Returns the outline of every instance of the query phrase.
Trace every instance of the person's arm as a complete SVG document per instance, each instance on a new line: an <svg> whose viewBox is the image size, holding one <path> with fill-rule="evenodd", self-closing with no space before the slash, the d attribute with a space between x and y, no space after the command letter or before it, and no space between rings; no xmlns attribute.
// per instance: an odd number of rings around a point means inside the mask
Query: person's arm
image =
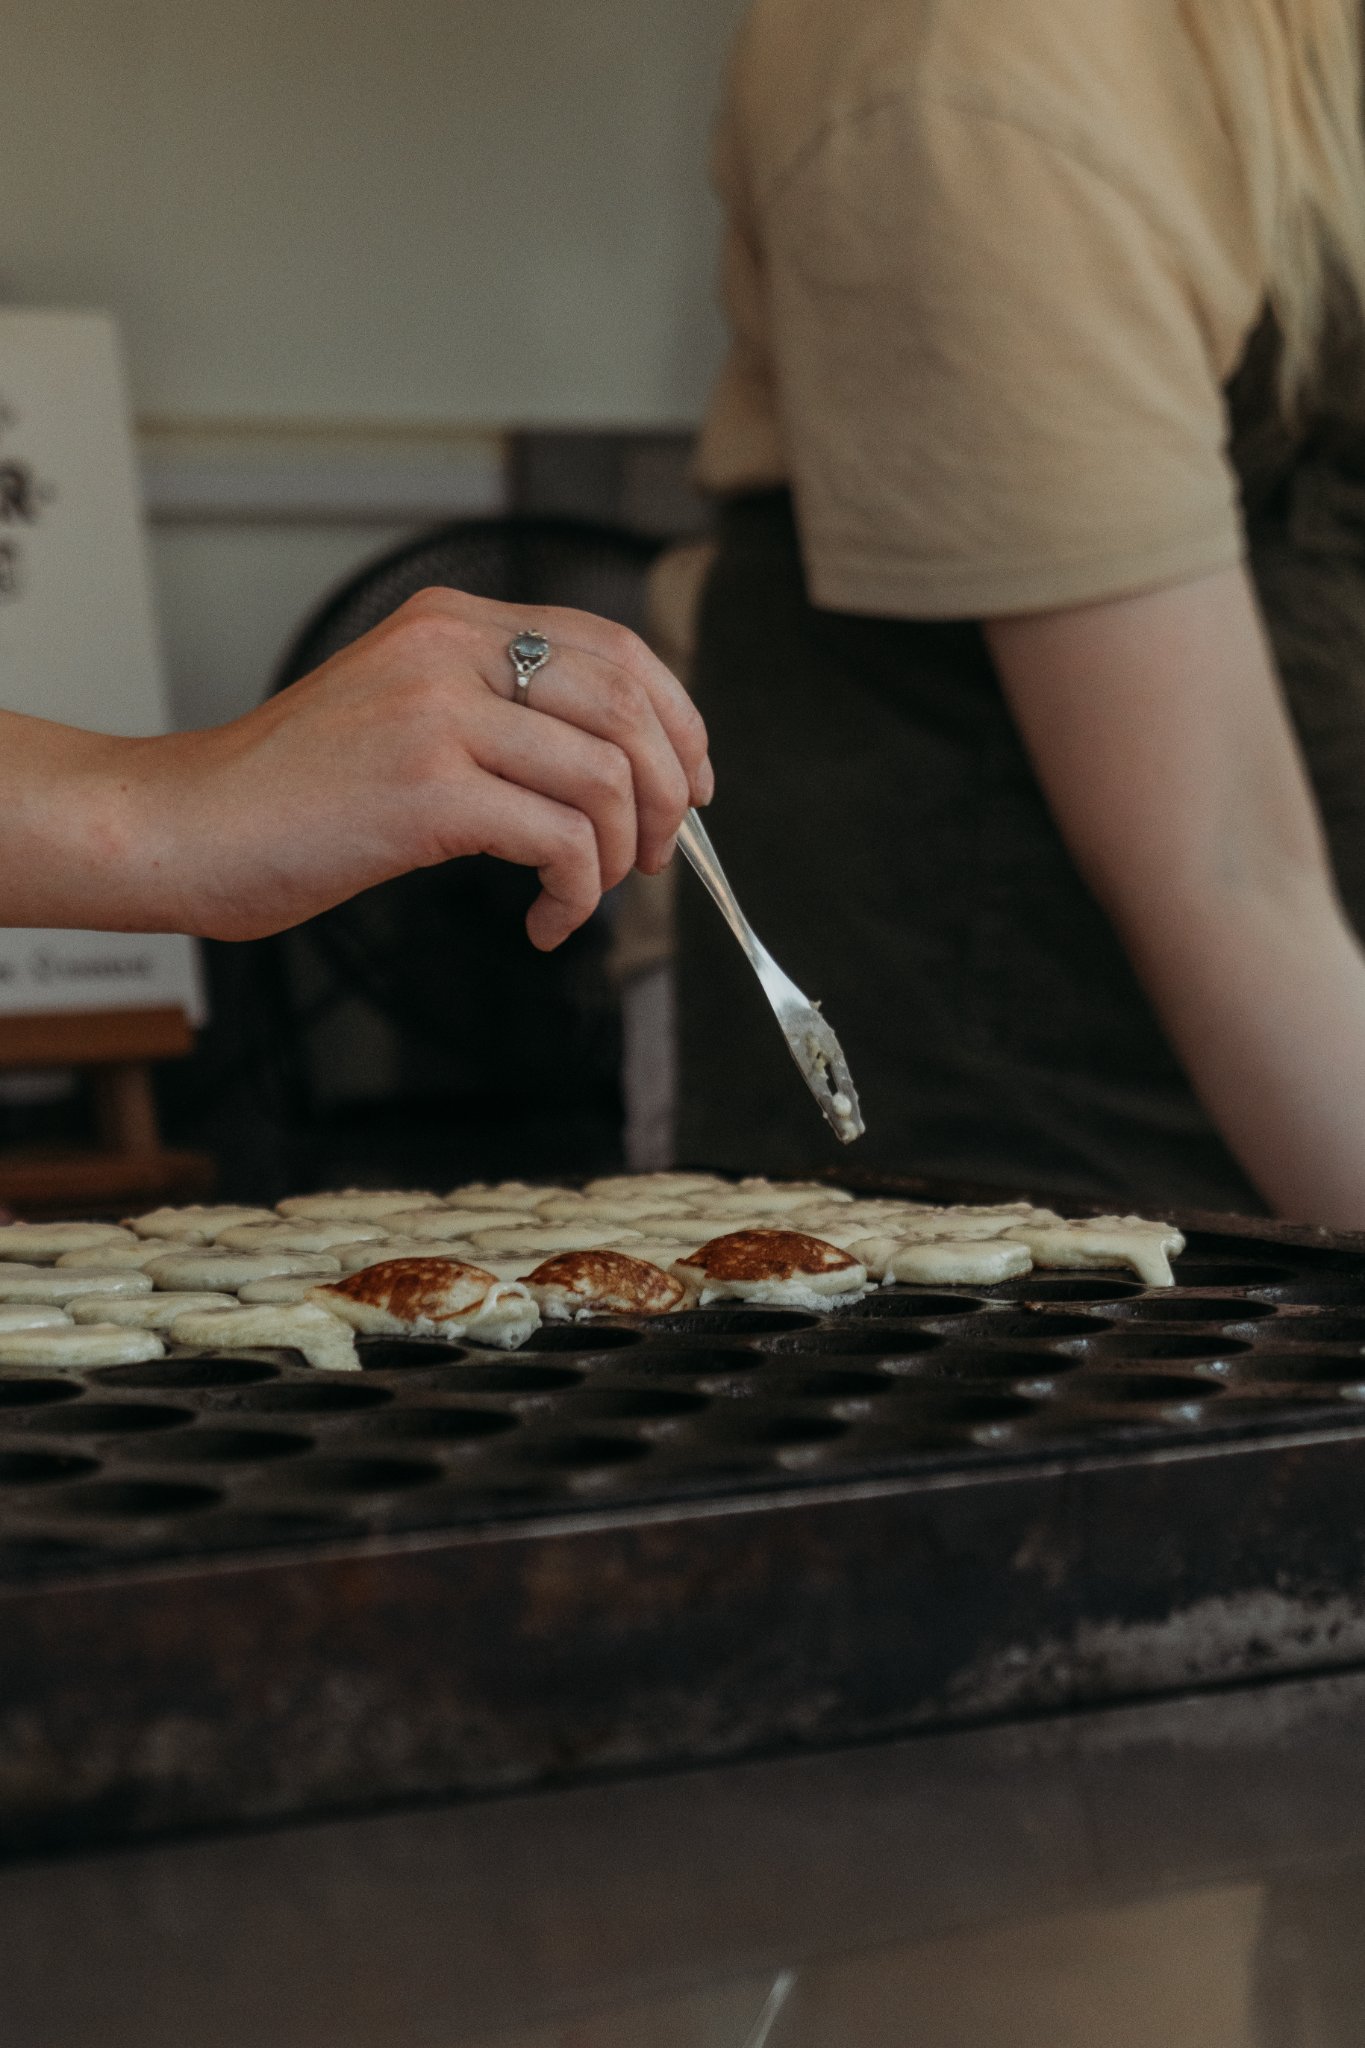
<svg viewBox="0 0 1365 2048"><path fill-rule="evenodd" d="M1365 958L1337 899L1317 813L1247 574L1237 568L1145 595L1044 615L994 621L986 631L1008 701L1062 834L1084 878L1110 916L1197 1091L1228 1144L1269 1204L1282 1214L1339 1227L1365 1228Z"/></svg>
<svg viewBox="0 0 1365 2048"><path fill-rule="evenodd" d="M543 888L526 921L537 946L554 947L591 914L601 894L637 865L652 873L667 863L687 805L709 800L713 786L703 723L679 685L632 633L584 613L495 604L434 589L414 598L374 631L259 709L223 727L151 739L119 739L0 711L0 925L172 931L239 940L278 931L400 872L481 851L538 869ZM527 627L546 633L553 655L533 681L528 705L513 705L508 642Z"/></svg>

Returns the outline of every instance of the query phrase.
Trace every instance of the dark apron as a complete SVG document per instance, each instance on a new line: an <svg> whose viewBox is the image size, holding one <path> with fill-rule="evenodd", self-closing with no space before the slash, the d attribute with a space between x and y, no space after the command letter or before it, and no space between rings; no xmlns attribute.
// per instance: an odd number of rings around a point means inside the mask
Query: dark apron
<svg viewBox="0 0 1365 2048"><path fill-rule="evenodd" d="M1133 1203L1257 1210L1263 1206L1194 1097L1108 922L1070 862L1013 728L979 626L862 618L813 608L805 593L790 497L778 491L729 503L701 615L694 692L708 722L720 790L707 818L742 903L779 962L824 1006L843 1043L862 1096L868 1136L844 1154L809 1101L749 969L701 890L686 876L680 888L680 1159L798 1175L832 1161ZM1275 403L1275 336L1261 330L1228 394L1253 569L1328 832L1339 885L1357 930L1365 926L1365 357L1357 342L1339 344L1323 386L1334 394L1291 433Z"/></svg>

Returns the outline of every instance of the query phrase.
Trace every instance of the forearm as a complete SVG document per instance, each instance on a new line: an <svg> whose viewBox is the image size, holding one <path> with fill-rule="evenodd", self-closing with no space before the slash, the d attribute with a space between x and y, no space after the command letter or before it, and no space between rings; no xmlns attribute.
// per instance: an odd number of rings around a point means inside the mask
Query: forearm
<svg viewBox="0 0 1365 2048"><path fill-rule="evenodd" d="M165 742L110 737L8 712L0 712L0 925L155 930L176 929L175 874L158 837L147 799L153 755Z"/></svg>
<svg viewBox="0 0 1365 2048"><path fill-rule="evenodd" d="M1147 928L1127 932L1130 953L1197 1093L1254 1184L1277 1213L1343 1228L1365 1228L1365 957L1322 877L1274 889L1204 891L1183 916L1174 904Z"/></svg>
<svg viewBox="0 0 1365 2048"><path fill-rule="evenodd" d="M1198 1095L1255 1184L1276 1210L1306 1221L1365 1229L1365 960L1337 900L1316 806L1286 712L1249 579L1239 568L1166 589L1068 612L996 622L987 629L1001 680L1056 820L1080 870L1115 925Z"/></svg>
<svg viewBox="0 0 1365 2048"><path fill-rule="evenodd" d="M222 727L147 739L112 738L0 711L0 924L182 932L219 939L251 939L282 930L398 875L465 855L488 854L536 869L542 888L526 919L532 943L550 949L580 926L635 863L653 873L666 864L689 803L707 803L714 788L702 722L676 681L627 629L579 612L498 604L439 587L413 596L378 627L268 703ZM531 626L546 633L553 652L528 704L513 704L509 639Z"/></svg>

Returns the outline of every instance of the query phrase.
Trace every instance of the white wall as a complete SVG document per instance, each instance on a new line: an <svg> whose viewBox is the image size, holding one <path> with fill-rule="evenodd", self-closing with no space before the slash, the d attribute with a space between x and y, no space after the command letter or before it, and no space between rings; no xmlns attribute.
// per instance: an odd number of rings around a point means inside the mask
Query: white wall
<svg viewBox="0 0 1365 2048"><path fill-rule="evenodd" d="M207 725L244 711L260 699L283 651L307 613L359 565L409 534L444 518L497 512L505 499L505 459L499 436L429 431L396 432L283 425L267 428L145 427L140 438L154 590L168 663L173 711L179 726Z"/></svg>
<svg viewBox="0 0 1365 2048"><path fill-rule="evenodd" d="M116 0L2 0L3 117L0 129L0 286L28 300L108 304L124 325L139 412L162 417L669 425L695 416L716 344L710 301L713 219L703 185L706 125L737 0Z"/></svg>
<svg viewBox="0 0 1365 2048"><path fill-rule="evenodd" d="M498 430L521 425L677 426L697 418L720 344L713 298L715 219L704 178L707 132L726 45L743 0L116 0L0 0L0 297L19 303L108 306L121 323L156 501L155 568L177 712L186 723L228 714L257 696L282 641L319 592L379 543L436 515L499 503ZM396 430L450 447L464 433L468 458L439 490L393 488L392 463L370 443ZM220 449L186 494L177 483L205 435ZM277 482L292 463L304 479L282 518Z"/></svg>
<svg viewBox="0 0 1365 2048"><path fill-rule="evenodd" d="M208 525L158 528L151 544L153 585L166 653L175 723L183 728L213 725L248 710L260 700L285 648L315 603L359 564L402 537L401 530L384 527L277 527L269 524L223 527Z"/></svg>

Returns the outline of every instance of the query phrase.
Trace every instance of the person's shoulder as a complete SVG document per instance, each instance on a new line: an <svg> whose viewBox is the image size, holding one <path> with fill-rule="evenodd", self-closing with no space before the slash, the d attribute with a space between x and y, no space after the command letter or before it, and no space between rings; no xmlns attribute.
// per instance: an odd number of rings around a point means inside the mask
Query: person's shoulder
<svg viewBox="0 0 1365 2048"><path fill-rule="evenodd" d="M737 40L732 60L725 126L740 142L759 189L780 185L832 133L859 119L868 107L914 92L942 0L783 0L754 0Z"/></svg>
<svg viewBox="0 0 1365 2048"><path fill-rule="evenodd" d="M948 109L966 118L1010 120L1063 149L1107 153L1121 134L1164 123L1189 88L1191 50L1179 0L756 0L738 41L731 78L729 124L744 137L748 159L761 184L779 184L827 140L891 107Z"/></svg>

